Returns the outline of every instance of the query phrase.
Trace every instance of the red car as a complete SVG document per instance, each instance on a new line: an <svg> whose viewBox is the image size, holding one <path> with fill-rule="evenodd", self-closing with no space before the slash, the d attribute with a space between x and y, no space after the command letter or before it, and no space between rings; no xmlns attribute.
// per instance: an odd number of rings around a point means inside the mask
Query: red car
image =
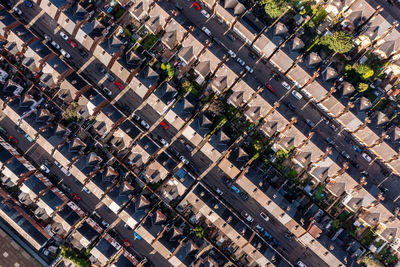
<svg viewBox="0 0 400 267"><path fill-rule="evenodd" d="M131 247L132 245L128 240L124 240L123 243L126 247Z"/></svg>
<svg viewBox="0 0 400 267"><path fill-rule="evenodd" d="M161 121L160 125L165 129L168 129L169 126L164 122L166 121Z"/></svg>
<svg viewBox="0 0 400 267"><path fill-rule="evenodd" d="M72 194L73 200L79 201L82 199L79 197L80 196L75 193Z"/></svg>
<svg viewBox="0 0 400 267"><path fill-rule="evenodd" d="M201 9L200 5L196 2L195 2L191 5L193 5L195 9L200 10L201 10Z"/></svg>
<svg viewBox="0 0 400 267"><path fill-rule="evenodd" d="M115 85L121 90L125 89L124 88L124 85L120 82L119 81L115 81Z"/></svg>
<svg viewBox="0 0 400 267"><path fill-rule="evenodd" d="M275 92L275 90L269 83L266 87L273 93Z"/></svg>
<svg viewBox="0 0 400 267"><path fill-rule="evenodd" d="M76 41L75 43L73 40L70 40L69 43L71 46L75 48L76 47L77 47Z"/></svg>
<svg viewBox="0 0 400 267"><path fill-rule="evenodd" d="M11 136L10 135L9 140L10 142L16 145L18 142L18 141L15 137Z"/></svg>

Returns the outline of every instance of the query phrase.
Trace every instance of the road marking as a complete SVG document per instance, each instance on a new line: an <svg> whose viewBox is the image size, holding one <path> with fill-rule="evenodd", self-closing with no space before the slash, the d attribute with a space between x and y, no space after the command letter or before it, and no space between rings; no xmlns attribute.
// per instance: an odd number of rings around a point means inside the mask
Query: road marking
<svg viewBox="0 0 400 267"><path fill-rule="evenodd" d="M43 10L41 10L40 13L35 16L30 22L27 26L27 28L30 28L42 15L46 12Z"/></svg>
<svg viewBox="0 0 400 267"><path fill-rule="evenodd" d="M87 66L92 63L95 58L93 55L77 72L79 74L85 69L86 69Z"/></svg>

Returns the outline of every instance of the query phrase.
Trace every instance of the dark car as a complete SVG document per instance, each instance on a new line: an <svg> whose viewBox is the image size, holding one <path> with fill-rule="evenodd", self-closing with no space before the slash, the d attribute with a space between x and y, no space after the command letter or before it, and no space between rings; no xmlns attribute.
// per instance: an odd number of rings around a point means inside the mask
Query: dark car
<svg viewBox="0 0 400 267"><path fill-rule="evenodd" d="M229 178L225 177L223 177L223 180L225 184L230 185L231 185L231 180Z"/></svg>
<svg viewBox="0 0 400 267"><path fill-rule="evenodd" d="M285 103L288 108L292 111L295 111L295 107L289 102L287 102Z"/></svg>
<svg viewBox="0 0 400 267"><path fill-rule="evenodd" d="M88 55L84 50L80 49L79 48L79 52L82 57L87 57Z"/></svg>
<svg viewBox="0 0 400 267"><path fill-rule="evenodd" d="M243 201L244 199L244 201L248 200L248 196L247 193L243 192L240 192L239 194Z"/></svg>
<svg viewBox="0 0 400 267"><path fill-rule="evenodd" d="M352 166L358 169L359 168L359 164L356 162L352 160L349 161Z"/></svg>

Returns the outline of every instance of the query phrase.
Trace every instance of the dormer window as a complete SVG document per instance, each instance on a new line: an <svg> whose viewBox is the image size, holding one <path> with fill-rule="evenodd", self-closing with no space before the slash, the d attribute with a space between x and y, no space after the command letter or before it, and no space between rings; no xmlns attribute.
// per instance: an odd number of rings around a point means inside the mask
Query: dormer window
<svg viewBox="0 0 400 267"><path fill-rule="evenodd" d="M71 20L68 18L64 21L67 23Z"/></svg>

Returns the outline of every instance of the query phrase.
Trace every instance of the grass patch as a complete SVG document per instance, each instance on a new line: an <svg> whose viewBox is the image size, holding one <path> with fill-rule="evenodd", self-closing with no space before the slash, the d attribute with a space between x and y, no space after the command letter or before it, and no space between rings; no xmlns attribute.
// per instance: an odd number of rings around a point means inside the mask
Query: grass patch
<svg viewBox="0 0 400 267"><path fill-rule="evenodd" d="M343 222L347 220L353 213L347 212L348 211L343 211L338 217L339 220Z"/></svg>
<svg viewBox="0 0 400 267"><path fill-rule="evenodd" d="M317 11L318 10L313 10L313 14L315 14L313 18L308 22L308 26L312 28L317 27L322 23L328 14L328 13L325 9L321 8L321 9ZM316 11L316 15L315 13Z"/></svg>
<svg viewBox="0 0 400 267"><path fill-rule="evenodd" d="M147 50L148 50L158 41L158 37L151 33L149 33L141 42L142 47Z"/></svg>
<svg viewBox="0 0 400 267"><path fill-rule="evenodd" d="M318 185L314 192L313 196L316 201L321 201L324 196L325 196L324 191L324 186L320 184L321 185Z"/></svg>
<svg viewBox="0 0 400 267"><path fill-rule="evenodd" d="M374 240L375 239L375 235L373 231L370 229L368 229L363 235L361 239L361 244L362 244L367 247L369 247Z"/></svg>

